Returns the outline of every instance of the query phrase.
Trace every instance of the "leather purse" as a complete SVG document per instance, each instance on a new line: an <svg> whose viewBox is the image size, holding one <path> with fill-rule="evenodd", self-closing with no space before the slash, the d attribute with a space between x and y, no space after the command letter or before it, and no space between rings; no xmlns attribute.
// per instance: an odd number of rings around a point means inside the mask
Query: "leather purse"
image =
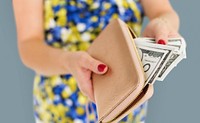
<svg viewBox="0 0 200 123"><path fill-rule="evenodd" d="M126 23L119 19L113 19L103 30L91 44L87 51L92 57L105 63L108 67L108 71L104 74L100 75L93 73L91 74L93 84L94 92L95 102L97 109L98 118L98 122L105 123L111 122L114 123L119 121L130 113L139 106L148 100L153 94L153 84L145 84L145 79L143 67L141 60L138 54L134 40L136 36L132 30L128 26Z"/></svg>

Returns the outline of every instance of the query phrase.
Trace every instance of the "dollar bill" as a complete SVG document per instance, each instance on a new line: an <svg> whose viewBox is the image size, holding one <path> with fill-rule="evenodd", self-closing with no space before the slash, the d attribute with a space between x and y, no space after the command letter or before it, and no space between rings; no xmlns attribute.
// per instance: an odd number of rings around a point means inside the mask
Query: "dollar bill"
<svg viewBox="0 0 200 123"><path fill-rule="evenodd" d="M167 62L164 67L159 74L158 78L157 79L157 80L162 81L165 79L165 78L169 73L175 66L173 63L175 63L176 59L179 59L177 58L181 55L179 54L175 54L173 53L170 57L168 61Z"/></svg>
<svg viewBox="0 0 200 123"><path fill-rule="evenodd" d="M160 45L153 43L147 43L146 41L146 43L139 41L141 40L136 40L135 42L137 46L151 47L151 48L155 49L166 50L167 52L167 53L164 59L163 59L160 69L162 70L159 71L160 73L158 73L159 75L158 78L160 75L161 72L162 73L165 72L166 68L166 66L164 66L168 63L166 62L172 61L170 59L172 55L173 55L175 50L177 50L177 48L175 47L168 46ZM161 79L157 78L157 80L159 80Z"/></svg>
<svg viewBox="0 0 200 123"><path fill-rule="evenodd" d="M169 53L166 50L156 49L148 47L141 46L137 46L137 49L141 59L143 66L145 74L146 79L145 84L149 83L152 84L154 83L157 78L157 76L158 76L161 69L160 69L162 66L163 62L166 57L165 56Z"/></svg>
<svg viewBox="0 0 200 123"><path fill-rule="evenodd" d="M180 37L178 38L169 38L168 40L168 44L163 46L165 47L172 46L173 47L177 47L178 49L173 52L176 52L180 54L184 54L186 59L186 52L183 51L186 51L186 43L184 39L185 38ZM143 37L145 38L136 38L136 41L142 41L143 43L146 42L154 44L158 46L160 45L158 43L157 45L154 38L149 38Z"/></svg>
<svg viewBox="0 0 200 123"><path fill-rule="evenodd" d="M186 58L186 44L184 39L182 38L172 38L168 40L168 45L160 45L155 43L155 39L151 38L136 38L135 41L136 45L139 46L150 47L155 49L159 49L166 50L168 51L168 55L167 53L166 58L164 58L162 63L163 63L159 74L157 78L157 80L161 81L165 80L164 79L175 66L184 58Z"/></svg>
<svg viewBox="0 0 200 123"><path fill-rule="evenodd" d="M170 72L174 67L176 67L179 62L185 58L186 58L186 44L184 39L183 38L177 39L174 38L174 39L169 40L168 42L169 46L178 47L179 49L179 51L177 52L175 51L170 58L163 69L159 75L157 80L162 81L165 79L165 78Z"/></svg>

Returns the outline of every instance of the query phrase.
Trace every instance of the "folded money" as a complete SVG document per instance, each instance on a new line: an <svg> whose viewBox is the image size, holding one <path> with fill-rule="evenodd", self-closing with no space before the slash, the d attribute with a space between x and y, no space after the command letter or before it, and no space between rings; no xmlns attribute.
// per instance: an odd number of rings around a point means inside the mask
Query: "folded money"
<svg viewBox="0 0 200 123"><path fill-rule="evenodd" d="M179 37L181 38L169 38L168 40L168 44L166 45L157 44L153 38L147 38L143 37L141 38L137 38L134 40L136 45L143 64L144 71L146 74L146 83L150 83L153 84L156 80L163 81L173 68L177 66L177 65L182 59L186 59L186 43L184 39L185 38Z"/></svg>

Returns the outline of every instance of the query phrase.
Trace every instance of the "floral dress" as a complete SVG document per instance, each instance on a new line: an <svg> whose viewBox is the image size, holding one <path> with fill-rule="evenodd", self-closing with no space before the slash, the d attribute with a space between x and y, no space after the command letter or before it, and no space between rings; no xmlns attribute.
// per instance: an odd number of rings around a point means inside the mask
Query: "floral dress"
<svg viewBox="0 0 200 123"><path fill-rule="evenodd" d="M108 24L111 19L116 18L120 18L128 24L135 32L138 36L140 34L142 21L143 13L142 7L138 1L130 0L44 0L44 26L45 40L46 44L52 47L72 52L77 51L86 51L92 42L101 31ZM96 112L96 107L94 103L88 101L88 100L80 91L77 85L75 78L70 74L63 75L45 76L36 74L34 80L34 87L33 91L34 103L34 116L38 122L47 123L96 123L98 118ZM142 123L145 119L147 103L143 104L130 114L124 118L119 122L123 123Z"/></svg>

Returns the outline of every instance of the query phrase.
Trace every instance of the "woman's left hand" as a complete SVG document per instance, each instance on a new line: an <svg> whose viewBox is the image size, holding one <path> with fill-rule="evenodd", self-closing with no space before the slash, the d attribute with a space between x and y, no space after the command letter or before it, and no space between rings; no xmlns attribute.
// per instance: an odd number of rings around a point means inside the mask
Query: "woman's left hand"
<svg viewBox="0 0 200 123"><path fill-rule="evenodd" d="M164 18L158 17L159 18L152 19L147 26L144 31L142 35L144 37L148 37L155 38L157 43L159 44L163 44L163 45L167 44L168 40L168 38L171 38L180 37L180 34L175 30L177 29L173 28L172 24L171 24L166 20Z"/></svg>

